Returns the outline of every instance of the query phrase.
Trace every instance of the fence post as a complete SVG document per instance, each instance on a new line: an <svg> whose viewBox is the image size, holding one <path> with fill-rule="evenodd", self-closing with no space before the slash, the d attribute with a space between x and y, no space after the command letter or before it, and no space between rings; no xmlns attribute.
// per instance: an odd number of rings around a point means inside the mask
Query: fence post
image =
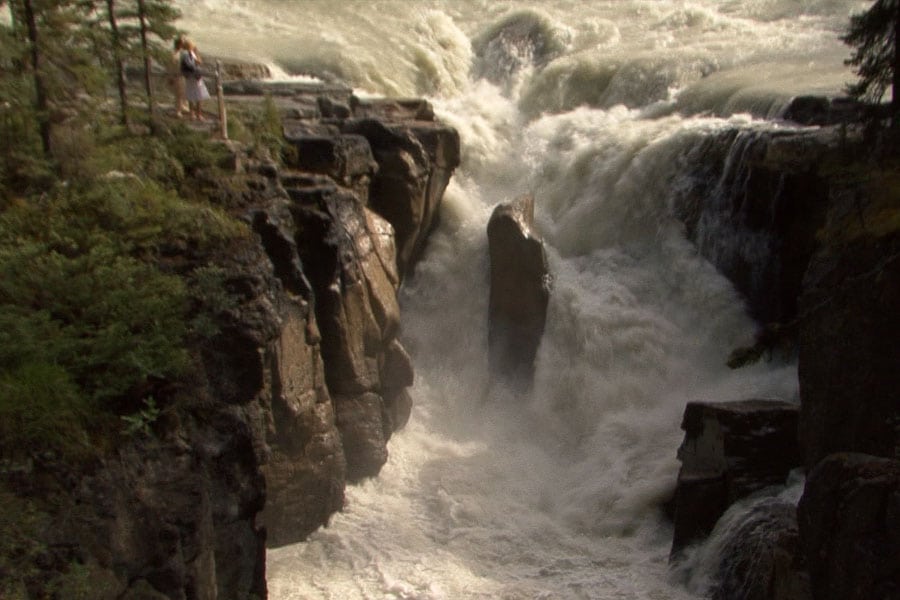
<svg viewBox="0 0 900 600"><path fill-rule="evenodd" d="M225 104L221 72L221 61L217 59L216 64L215 76L216 82L216 90L218 105L218 116L220 132L220 135L223 140L228 140L227 125L227 114Z"/></svg>

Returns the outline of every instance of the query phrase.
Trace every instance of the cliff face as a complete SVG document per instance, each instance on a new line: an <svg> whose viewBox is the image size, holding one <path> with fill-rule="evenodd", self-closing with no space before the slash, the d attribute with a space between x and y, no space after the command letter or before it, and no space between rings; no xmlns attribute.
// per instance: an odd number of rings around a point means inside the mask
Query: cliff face
<svg viewBox="0 0 900 600"><path fill-rule="evenodd" d="M898 377L900 320L895 308L900 298L900 181L896 174L896 157L876 154L866 141L832 128L796 132L724 134L695 149L690 158L694 177L678 197L674 207L700 250L745 294L750 312L762 323L758 349L797 348L800 391L800 407L797 437L809 474L801 504L798 553L781 561L795 571L780 573L781 582L805 582L779 598L836 597L894 597L900 587L900 572L877 557L896 556L900 548L896 536L882 534L894 529L896 499L900 493L895 476L900 456L900 381ZM744 547L722 561L738 564L756 550Z"/></svg>
<svg viewBox="0 0 900 600"><path fill-rule="evenodd" d="M435 122L429 106L422 101L361 103L338 92L316 98L317 113L310 116L298 108L311 105L309 92L300 88L293 95L280 91L286 141L296 149L292 160L279 172L271 163L257 168L253 185L265 199L246 211L272 265L271 272L280 282L282 300L274 335L255 344L253 351L261 356L263 378L254 378L251 387L265 404L267 461L262 468L269 491L264 516L270 546L302 540L342 506L344 484L377 475L387 458L387 441L409 418L412 401L407 390L414 380L411 361L398 338L401 320L396 292L434 225L444 189L459 160L459 139L455 131Z"/></svg>
<svg viewBox="0 0 900 600"><path fill-rule="evenodd" d="M798 347L801 396L801 439L809 468L830 452L853 451L888 457L900 457L897 394L900 384L896 368L898 353L892 341L900 330L896 312L891 309L900 297L898 263L898 233L900 229L900 183L891 162L879 165L860 139L845 139L834 128L795 133L728 133L707 142L693 154L701 163L689 191L680 196L675 208L700 250L745 294L750 312L763 324L778 323L781 327L763 332L763 344L775 345L794 337Z"/></svg>
<svg viewBox="0 0 900 600"><path fill-rule="evenodd" d="M830 453L848 451L895 459L900 458L900 356L896 341L900 336L900 319L896 308L900 302L900 208L900 179L890 170L875 169L867 181L844 186L842 194L836 194L829 206L827 222L820 232L821 246L813 256L805 276L800 303L799 372L802 400L801 433L807 464L811 468Z"/></svg>
<svg viewBox="0 0 900 600"><path fill-rule="evenodd" d="M229 203L256 234L219 261L228 297L217 312L219 333L198 347L193 371L152 426L152 435L136 435L61 493L64 505L48 537L53 562L86 564L95 598L265 598L265 547L301 541L342 507L346 483L377 475L388 456L387 441L409 418L412 401L407 389L414 381L411 361L398 338L400 319L397 291L436 222L443 191L460 159L457 132L434 121L429 106L421 101L360 103L347 91L280 88L277 92L287 140L297 149L294 161L282 167L231 144L236 181L218 187L210 181L212 194L229 194ZM21 474L22 486L47 476L65 481L64 468L49 461ZM238 101L258 104L259 97L244 94Z"/></svg>
<svg viewBox="0 0 900 600"><path fill-rule="evenodd" d="M804 272L816 245L815 235L823 221L832 182L828 174L822 171L822 162L840 152L840 138L833 130L806 133L750 131L728 131L708 139L684 157L685 185L674 201L675 214L686 224L688 234L703 255L731 280L746 299L750 313L762 324L791 322L797 316L797 304Z"/></svg>

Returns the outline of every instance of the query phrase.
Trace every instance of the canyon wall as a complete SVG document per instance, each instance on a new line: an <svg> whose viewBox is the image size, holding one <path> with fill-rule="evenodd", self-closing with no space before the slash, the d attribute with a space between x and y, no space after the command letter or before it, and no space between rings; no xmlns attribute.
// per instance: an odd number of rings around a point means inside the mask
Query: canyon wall
<svg viewBox="0 0 900 600"><path fill-rule="evenodd" d="M47 478L66 482L59 491L62 509L48 529L46 569L53 571L74 563L85 565L92 598L246 599L266 597L265 548L301 541L342 508L346 484L376 476L388 457L388 439L408 421L413 400L408 391L415 373L400 338L401 321L397 292L405 275L411 272L438 217L443 192L459 160L459 138L455 130L438 123L424 100L360 102L342 87L248 85L233 92L230 101L262 112L264 94L277 97L289 160L279 164L259 149L228 142L230 172L224 181L210 177L202 182L210 197L245 222L253 233L214 261L227 296L214 310L217 333L198 344L191 372L159 401L166 409L79 478L66 477L66 466L47 458L18 473L3 473L36 492ZM187 252L178 253L180 270L202 268L212 258Z"/></svg>
<svg viewBox="0 0 900 600"><path fill-rule="evenodd" d="M742 574L743 582L762 578L770 583L753 591L732 576L732 588L718 588L717 595L733 598L780 598L895 597L900 589L900 570L877 557L898 555L900 540L883 532L896 529L897 468L900 452L899 349L894 342L900 332L898 250L900 235L900 198L895 133L886 132L874 139L854 125L803 130L728 132L706 140L686 157L687 183L678 193L673 207L701 252L734 282L760 326L755 346L737 350L727 361L734 367L759 359L798 361L800 404L795 436L808 477L798 513L779 505L780 517L763 520L767 529L758 539L778 540L774 546L753 542L731 544L723 565L770 565L774 572ZM710 506L680 506L685 513L707 514ZM852 596L836 590L854 590Z"/></svg>

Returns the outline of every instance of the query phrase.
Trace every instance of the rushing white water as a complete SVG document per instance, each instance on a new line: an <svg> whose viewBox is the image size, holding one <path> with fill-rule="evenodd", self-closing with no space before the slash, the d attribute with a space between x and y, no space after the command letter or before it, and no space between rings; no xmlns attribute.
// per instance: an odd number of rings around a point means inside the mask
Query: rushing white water
<svg viewBox="0 0 900 600"><path fill-rule="evenodd" d="M775 116L794 94L837 92L852 77L841 64L848 52L837 38L849 15L867 4L848 0L540 0L393 0L389 1L199 0L182 4L183 24L205 51L266 61L288 74L343 79L365 94L428 95L443 120L460 130L464 159L446 194L441 223L421 263L402 291L403 339L417 366L411 423L390 441L390 460L378 478L348 489L347 509L305 543L268 552L269 593L274 599L350 598L693 598L703 590L675 579L666 565L671 534L659 508L673 490L681 413L687 400L797 396L794 365L765 363L732 372L724 364L730 350L751 340L754 329L735 290L689 244L670 207L686 155L703 137L732 127L744 130L784 126L760 119ZM488 386L486 367L487 262L485 227L492 208L525 192L535 194L538 226L546 239L554 280L547 330L539 352L534 393L522 398Z"/></svg>

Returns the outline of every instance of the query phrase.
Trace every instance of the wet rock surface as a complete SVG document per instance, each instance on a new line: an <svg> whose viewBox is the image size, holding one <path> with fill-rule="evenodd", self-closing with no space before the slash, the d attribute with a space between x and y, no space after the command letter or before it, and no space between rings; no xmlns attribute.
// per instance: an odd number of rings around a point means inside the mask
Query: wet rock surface
<svg viewBox="0 0 900 600"><path fill-rule="evenodd" d="M774 400L746 400L734 402L692 402L687 405L682 423L685 438L677 454L682 464L679 473L674 502L674 520L673 557L688 544L705 538L728 507L736 501L766 487L784 484L790 471L802 464L797 438L798 406L786 402Z"/></svg>
<svg viewBox="0 0 900 600"><path fill-rule="evenodd" d="M532 196L523 196L510 203L498 205L492 214L487 227L490 261L489 329L488 336L491 375L517 388L528 389L534 376L534 362L545 327L550 291L551 278L542 239L535 233L533 220L534 200Z"/></svg>

